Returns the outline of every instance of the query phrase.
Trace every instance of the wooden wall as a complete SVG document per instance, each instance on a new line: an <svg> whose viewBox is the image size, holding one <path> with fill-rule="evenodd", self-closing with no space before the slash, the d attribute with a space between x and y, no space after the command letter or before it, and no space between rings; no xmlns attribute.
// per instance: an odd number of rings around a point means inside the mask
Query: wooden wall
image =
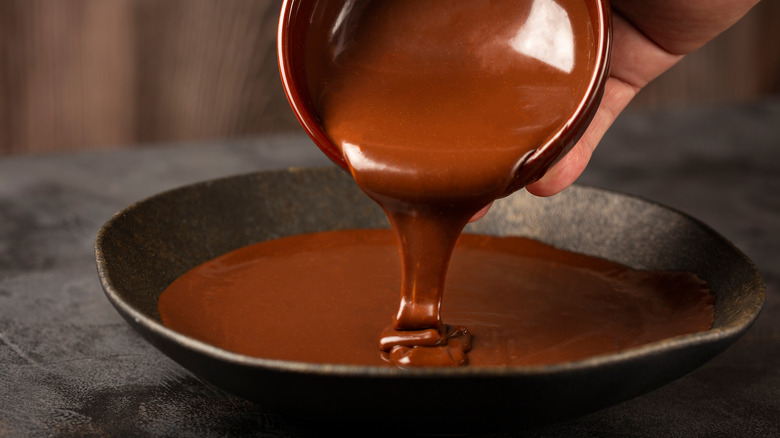
<svg viewBox="0 0 780 438"><path fill-rule="evenodd" d="M0 0L0 154L29 153L132 145L138 143L179 141L255 135L263 132L299 129L288 107L278 78L275 49L276 24L281 0ZM739 24L700 51L691 56L643 92L631 106L635 108L689 105L742 101L780 92L780 1L765 0Z"/></svg>

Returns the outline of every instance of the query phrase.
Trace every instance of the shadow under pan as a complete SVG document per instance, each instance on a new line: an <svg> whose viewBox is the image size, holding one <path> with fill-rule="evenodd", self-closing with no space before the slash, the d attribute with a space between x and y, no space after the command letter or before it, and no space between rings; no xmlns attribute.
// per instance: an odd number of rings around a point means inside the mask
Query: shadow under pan
<svg viewBox="0 0 780 438"><path fill-rule="evenodd" d="M706 281L716 297L713 327L707 331L679 336L618 352L578 361L544 366L401 369L367 366L305 363L257 358L232 353L183 335L161 325L157 307L158 297L172 281L193 267L236 248L289 235L339 229L388 227L383 211L359 190L350 177L336 168L270 171L209 181L169 191L131 205L114 216L100 231L95 246L98 272L107 297L125 319L152 344L193 373L226 390L261 404L264 408L293 417L354 424L403 425L404 429L443 433L496 430L552 422L588 413L632 398L684 376L724 350L752 325L764 302L765 287L754 264L727 240L700 222L672 209L627 195L576 185L551 198L537 198L522 192L496 202L488 216L467 228L469 232L493 235L514 235L528 237L565 249L611 260L636 269L680 270L694 272Z"/></svg>

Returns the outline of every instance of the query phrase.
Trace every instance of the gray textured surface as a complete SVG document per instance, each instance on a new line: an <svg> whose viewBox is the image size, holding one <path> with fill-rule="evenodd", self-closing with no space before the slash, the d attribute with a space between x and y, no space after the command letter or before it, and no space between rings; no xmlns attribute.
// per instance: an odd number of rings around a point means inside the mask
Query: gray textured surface
<svg viewBox="0 0 780 438"><path fill-rule="evenodd" d="M206 179L267 168L326 164L322 156L302 135L220 143L0 159L0 436L162 435L167 436L316 436L320 433L265 413L261 407L232 396L198 380L144 342L115 312L103 295L95 271L92 247L97 230L114 212L139 199L172 187ZM565 423L506 436L780 436L780 271L780 100L748 106L694 109L680 112L624 114L602 144L593 163L580 182L640 195L681 210L707 223L737 245L758 265L768 285L765 309L755 326L735 345L699 370L657 391L606 410Z"/></svg>

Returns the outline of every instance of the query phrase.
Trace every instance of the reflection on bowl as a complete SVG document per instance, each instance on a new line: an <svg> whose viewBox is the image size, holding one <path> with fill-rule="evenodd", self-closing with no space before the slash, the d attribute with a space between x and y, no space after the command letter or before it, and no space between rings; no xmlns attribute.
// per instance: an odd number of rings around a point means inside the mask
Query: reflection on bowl
<svg viewBox="0 0 780 438"><path fill-rule="evenodd" d="M587 413L630 399L681 377L721 352L745 332L757 317L764 300L765 288L756 268L739 250L704 224L671 209L627 195L575 186L552 198L537 198L521 192L498 202L486 218L471 225L469 231L483 234L527 236L565 249L609 259L639 269L681 270L694 272L706 281L716 297L714 322L712 330L676 337L616 353L574 362L545 366L493 368L401 369L332 364L313 364L257 358L232 353L179 334L161 324L156 306L159 295L174 279L193 267L229 251L255 242L296 234L335 229L387 227L383 212L340 170L331 168L264 172L205 182L162 193L133 205L118 213L101 229L96 244L97 269L106 295L122 316L151 343L186 368L214 384L274 411L300 417L387 425L394 423L440 433L452 433L549 422Z"/></svg>

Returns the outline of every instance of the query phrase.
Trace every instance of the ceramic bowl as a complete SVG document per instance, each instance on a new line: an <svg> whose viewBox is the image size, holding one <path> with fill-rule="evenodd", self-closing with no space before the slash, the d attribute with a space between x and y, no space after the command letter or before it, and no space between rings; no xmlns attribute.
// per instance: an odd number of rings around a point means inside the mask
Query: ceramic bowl
<svg viewBox="0 0 780 438"><path fill-rule="evenodd" d="M348 28L349 16L359 15L356 11L360 10L352 0L283 0L278 30L277 47L281 80L286 95L293 111L304 129L318 147L336 164L348 172L349 168L340 148L333 144L321 125L321 119L315 108L315 101L320 93L321 81L325 67L323 62L341 43L333 39L344 38L342 34L332 32L338 28ZM588 86L579 105L557 132L532 152L524 156L517 164L514 177L504 193L509 194L535 181L572 148L588 127L599 106L609 74L612 51L612 24L610 0L593 0L585 3L589 13L593 31L594 66L587 82ZM495 39L500 36L491 34ZM517 126L520 130L526 126Z"/></svg>

